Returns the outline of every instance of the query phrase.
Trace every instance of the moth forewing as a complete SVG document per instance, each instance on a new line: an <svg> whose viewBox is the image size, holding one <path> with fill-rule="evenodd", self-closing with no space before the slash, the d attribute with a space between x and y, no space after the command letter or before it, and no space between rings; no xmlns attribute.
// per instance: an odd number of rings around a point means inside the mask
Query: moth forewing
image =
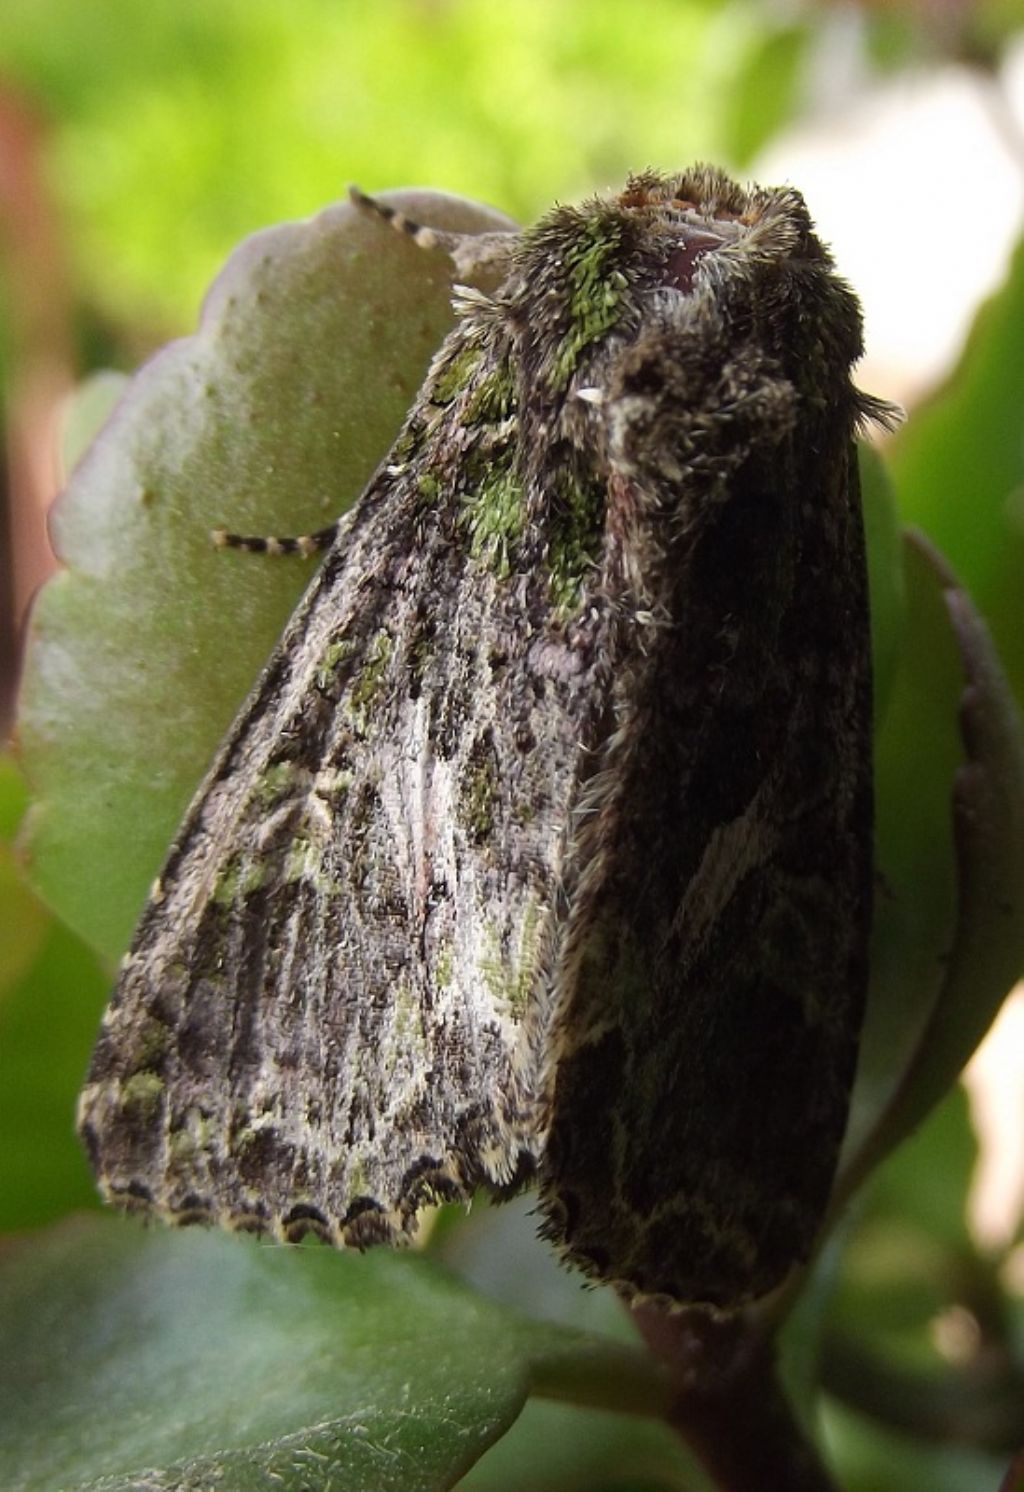
<svg viewBox="0 0 1024 1492"><path fill-rule="evenodd" d="M496 293L461 292L458 325L441 348L397 442L354 510L200 789L142 921L105 1022L81 1105L81 1129L108 1197L170 1216L359 1244L400 1238L426 1201L515 1188L539 1174L546 1232L572 1262L627 1291L730 1307L770 1289L809 1251L827 1195L848 1100L864 987L871 867L870 676L863 543L850 441L864 408L848 376L860 349L859 315L793 192L744 191L717 172L702 168L676 177L634 176L617 199L554 210L521 237L487 244L486 264L508 263ZM395 226L469 267L472 250L400 220Z"/></svg>

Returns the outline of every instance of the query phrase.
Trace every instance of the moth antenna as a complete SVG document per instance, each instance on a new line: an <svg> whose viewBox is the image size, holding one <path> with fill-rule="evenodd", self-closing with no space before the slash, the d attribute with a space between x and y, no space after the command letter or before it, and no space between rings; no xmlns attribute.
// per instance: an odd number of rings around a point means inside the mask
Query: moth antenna
<svg viewBox="0 0 1024 1492"><path fill-rule="evenodd" d="M364 193L353 184L348 190L351 202L359 209L375 217L411 240L419 248L442 251L448 256L458 274L470 280L479 275L496 274L501 278L507 267L507 260L512 247L521 235L514 227L478 233L446 231L419 224L391 205Z"/></svg>
<svg viewBox="0 0 1024 1492"><path fill-rule="evenodd" d="M254 536L237 534L222 528L211 530L211 538L215 547L221 549L237 549L245 552L274 555L288 555L297 554L307 557L330 547L337 535L339 524L335 522L329 526L309 534L297 536Z"/></svg>
<svg viewBox="0 0 1024 1492"><path fill-rule="evenodd" d="M442 231L419 224L391 205L364 193L356 185L349 185L348 194L353 205L385 222L396 231L410 238L418 247L430 250L440 248L451 255L467 235Z"/></svg>

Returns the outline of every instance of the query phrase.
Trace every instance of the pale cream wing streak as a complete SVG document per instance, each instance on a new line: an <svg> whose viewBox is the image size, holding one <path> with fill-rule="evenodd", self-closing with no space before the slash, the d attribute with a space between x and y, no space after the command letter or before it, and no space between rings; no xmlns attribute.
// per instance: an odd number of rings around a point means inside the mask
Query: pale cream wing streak
<svg viewBox="0 0 1024 1492"><path fill-rule="evenodd" d="M743 879L753 871L762 869L772 858L777 846L777 835L771 832L773 821L765 816L763 809L765 799L770 796L774 778L770 773L761 783L744 811L734 819L716 829L709 840L699 864L686 888L672 922L671 934L685 936L687 945L697 954L713 931L718 917Z"/></svg>

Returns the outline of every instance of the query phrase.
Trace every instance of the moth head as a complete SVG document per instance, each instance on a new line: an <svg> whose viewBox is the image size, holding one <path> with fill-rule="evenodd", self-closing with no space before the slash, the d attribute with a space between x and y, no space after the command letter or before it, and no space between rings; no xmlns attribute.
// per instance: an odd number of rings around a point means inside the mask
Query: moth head
<svg viewBox="0 0 1024 1492"><path fill-rule="evenodd" d="M689 293L694 287L694 270L706 255L724 252L727 260L800 258L831 267L831 259L816 237L803 197L793 189L744 188L716 168L699 165L673 176L650 172L631 176L618 199L619 208L643 221L649 233L666 243L662 284Z"/></svg>
<svg viewBox="0 0 1024 1492"><path fill-rule="evenodd" d="M658 453L661 476L672 475L720 440L724 447L764 428L772 441L789 429L794 398L811 422L852 405L849 369L861 352L860 314L854 296L834 273L831 256L815 235L801 195L790 188L743 188L716 169L699 166L675 175L647 172L630 178L619 195L593 199L579 208L557 207L523 235L513 255L513 269L499 297L500 310L529 388L550 430L552 414L563 419L567 439L586 438L603 459L638 470L647 463L643 452ZM772 366L758 369L753 386L743 367L755 355Z"/></svg>
<svg viewBox="0 0 1024 1492"><path fill-rule="evenodd" d="M768 381L788 380L804 406L803 418L812 420L838 409L851 416L856 401L848 374L863 350L860 310L852 291L836 273L830 251L818 238L801 194L792 188L743 187L713 167L698 166L671 176L650 171L630 178L617 200L618 211L642 228L646 274L637 288L642 294L641 341L655 323L670 341L675 331L679 346L675 381L682 398L694 387L694 371L687 367L689 346L701 347L706 371L715 360L714 345L720 340L736 359L738 344L748 341L775 364ZM781 419L772 417L770 427L777 432ZM729 378L728 388L745 381Z"/></svg>

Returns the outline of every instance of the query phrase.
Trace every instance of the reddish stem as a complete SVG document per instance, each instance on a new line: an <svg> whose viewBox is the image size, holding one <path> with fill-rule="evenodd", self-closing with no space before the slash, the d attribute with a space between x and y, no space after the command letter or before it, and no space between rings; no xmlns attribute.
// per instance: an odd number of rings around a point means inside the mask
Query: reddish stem
<svg viewBox="0 0 1024 1492"><path fill-rule="evenodd" d="M724 1318L696 1309L669 1314L649 1304L632 1309L634 1321L652 1353L670 1369L677 1388L667 1420L701 1461L721 1492L839 1492L815 1449L798 1422L777 1380L773 1344L742 1316Z"/></svg>

